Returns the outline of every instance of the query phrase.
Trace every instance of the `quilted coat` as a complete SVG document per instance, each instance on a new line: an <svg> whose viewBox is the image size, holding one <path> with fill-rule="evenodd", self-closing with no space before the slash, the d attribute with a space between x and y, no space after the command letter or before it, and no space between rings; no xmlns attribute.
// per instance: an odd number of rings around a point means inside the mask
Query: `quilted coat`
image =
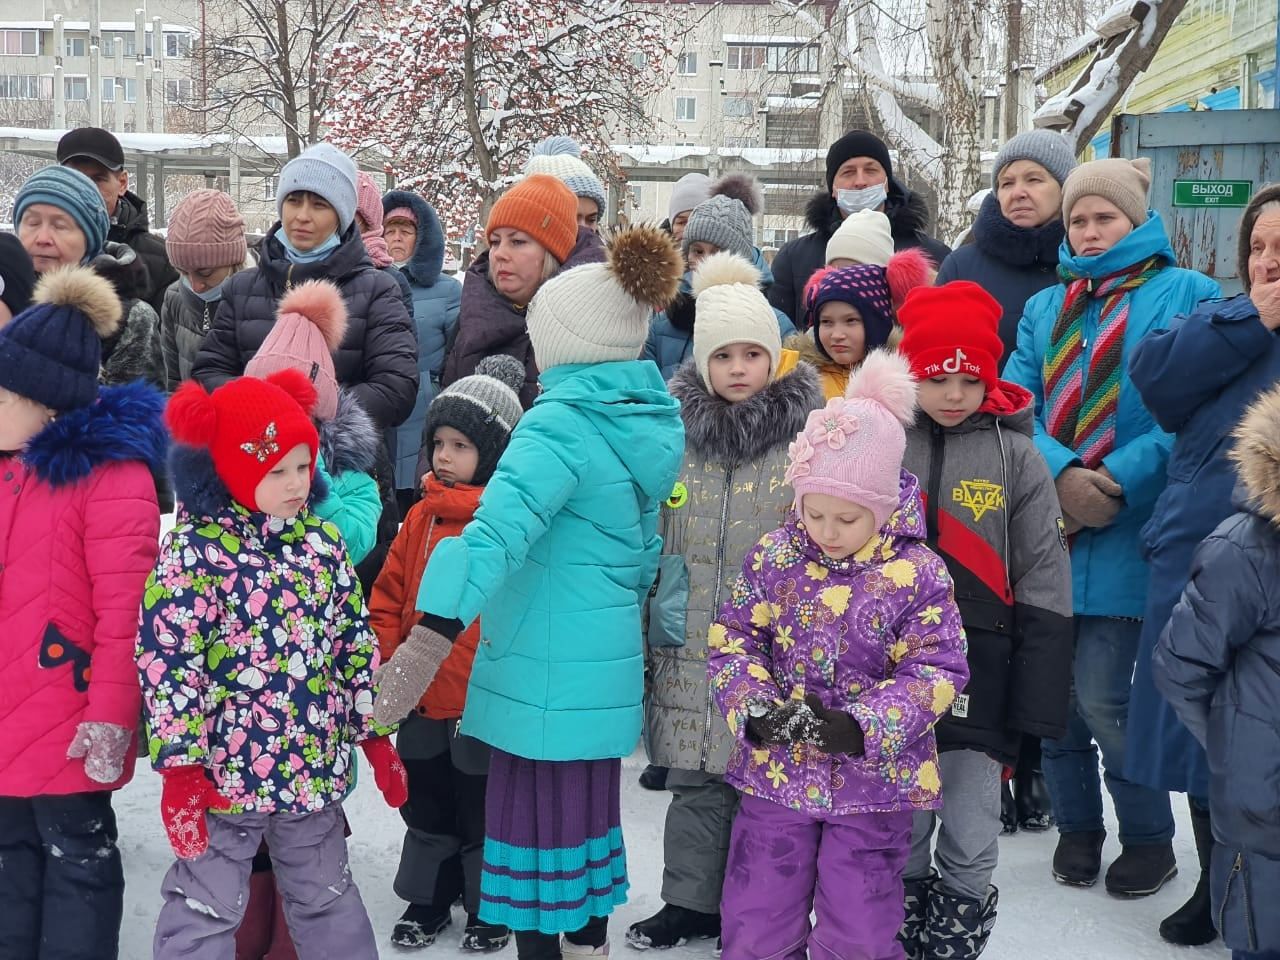
<svg viewBox="0 0 1280 960"><path fill-rule="evenodd" d="M171 463L181 506L176 525L166 536L142 597L136 668L141 679L150 759L155 769L205 765L233 812L309 812L340 801L352 785L356 766L351 750L359 741L386 733L372 722L373 674L380 661L357 576L335 526L306 509L289 522L235 504L214 471L207 452L177 446Z"/></svg>
<svg viewBox="0 0 1280 960"><path fill-rule="evenodd" d="M809 814L824 816L939 808L941 787L933 727L968 681L964 634L946 566L923 542L927 532L917 478L903 470L899 506L876 537L849 559L832 560L815 544L794 512L782 527L765 535L748 557L710 632L710 675L717 702L735 739L725 779L739 790ZM862 756L828 755L809 744L760 745L748 738L746 719L752 705L768 706L808 694L817 694L826 707L849 712L863 730L866 750Z"/></svg>
<svg viewBox="0 0 1280 960"><path fill-rule="evenodd" d="M369 602L369 621L377 636L383 660L388 660L420 618L415 609L427 563L435 548L444 538L458 536L474 516L484 488L465 484L447 485L428 474L422 499L411 508L387 555L386 561L373 587ZM461 633L417 707L418 714L433 719L451 719L461 717L480 631L478 620Z"/></svg>
<svg viewBox="0 0 1280 960"><path fill-rule="evenodd" d="M324 471L329 494L314 501L314 512L323 519L331 521L339 530L353 563L359 564L372 549L377 539L379 522L384 507L374 473L381 445L379 436L371 420L361 407L353 392L339 387L337 411L332 420L318 424L320 451L318 469Z"/></svg>
<svg viewBox="0 0 1280 960"><path fill-rule="evenodd" d="M162 421L163 397L155 388L139 383L102 389L96 405L59 416L18 454L0 454L0 683L0 796L35 796L119 788L132 777L133 755L127 758L121 780L107 787L86 777L83 759L67 759L67 749L80 722L102 722L135 729L141 705L133 657L138 607L147 575L156 558L161 521L150 471L163 468L166 436Z"/></svg>
<svg viewBox="0 0 1280 960"><path fill-rule="evenodd" d="M395 279L373 267L356 226L349 229L339 246L324 260L310 264L294 264L288 259L276 235L281 228L278 224L261 244L259 267L235 274L226 283L222 300L192 369L192 376L211 390L241 374L275 322L277 304L290 287L311 279L327 279L339 287L348 310L348 329L344 341L333 354L338 383L351 389L380 430L399 425L412 411L418 388L417 348L408 312Z"/></svg>
<svg viewBox="0 0 1280 960"><path fill-rule="evenodd" d="M651 594L647 654L651 683L646 703L646 740L651 760L658 765L723 774L733 740L711 696L707 675L707 630L739 574L743 560L764 533L782 523L795 495L783 482L789 442L803 429L809 412L824 403L815 370L804 363L741 403L730 403L708 391L691 361L671 379L668 388L680 403L686 438L685 454L675 491L662 507L660 528L663 544L662 570Z"/></svg>
<svg viewBox="0 0 1280 960"><path fill-rule="evenodd" d="M441 385L447 387L457 380L474 373L478 363L486 357L500 353L510 355L526 366L526 381L519 394L523 408L529 409L537 396L539 372L528 335L525 312L527 305L514 305L493 286L489 274L489 258L487 249L471 264L464 278L460 310L454 340L449 346L441 378ZM605 248L596 232L579 227L577 243L561 267L561 272L586 263L600 262L605 259Z"/></svg>
<svg viewBox="0 0 1280 960"><path fill-rule="evenodd" d="M438 216L430 204L415 194L399 190L387 193L383 198L384 213L400 207L410 208L417 216L417 234L413 255L400 269L410 288L417 339L417 355L420 384L413 410L407 419L394 431L391 454L394 462L396 490L417 489L422 474L416 469L427 417L427 408L439 389L447 344L456 328L463 285L455 279L442 273L445 248L445 238Z"/></svg>
<svg viewBox="0 0 1280 960"><path fill-rule="evenodd" d="M418 600L418 610L467 625L480 616L482 641L475 659L461 731L518 757L537 760L609 759L630 755L641 733L644 667L641 610L660 562L659 505L673 490L685 439L677 407L653 364L638 360L555 366L542 374L543 392L512 433L510 443L482 497L475 517L459 537L442 540L430 558Z"/></svg>

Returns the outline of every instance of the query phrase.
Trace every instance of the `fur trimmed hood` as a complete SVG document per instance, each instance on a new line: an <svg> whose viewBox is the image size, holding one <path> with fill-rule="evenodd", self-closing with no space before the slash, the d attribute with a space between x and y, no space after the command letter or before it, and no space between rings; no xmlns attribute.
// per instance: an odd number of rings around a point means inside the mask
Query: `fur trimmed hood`
<svg viewBox="0 0 1280 960"><path fill-rule="evenodd" d="M372 474L378 456L380 436L373 422L352 391L341 387L338 392L337 411L332 419L318 424L319 448L326 467L331 475L353 471Z"/></svg>
<svg viewBox="0 0 1280 960"><path fill-rule="evenodd" d="M440 279L445 255L445 239L442 227L436 211L425 199L409 191L391 190L382 199L384 215L402 207L410 209L417 218L417 233L413 254L401 269L413 285L430 288Z"/></svg>
<svg viewBox="0 0 1280 960"><path fill-rule="evenodd" d="M693 361L688 361L675 373L668 386L669 391L680 403L687 444L700 455L731 464L748 462L791 440L803 429L809 412L822 406L825 401L817 372L811 364L802 361L790 372L772 382L752 397L739 403L730 403L707 389L700 377Z"/></svg>
<svg viewBox="0 0 1280 960"><path fill-rule="evenodd" d="M217 474L209 450L174 442L169 451L169 468L178 504L178 514L199 518L216 518L232 510L233 499L228 489ZM309 508L328 497L329 490L319 473L313 475L311 490L307 502Z"/></svg>
<svg viewBox="0 0 1280 960"><path fill-rule="evenodd" d="M816 327L802 333L797 333L787 338L783 344L784 349L796 350L800 355L801 361L809 363L820 369L827 366L841 366L826 354L818 339ZM898 350L903 334L903 328L894 321L885 345L885 349Z"/></svg>
<svg viewBox="0 0 1280 960"><path fill-rule="evenodd" d="M885 206L885 212L891 223L891 233L895 241L914 240L925 233L929 222L929 211L924 199L904 187L895 178L890 178L888 185L888 196ZM842 221L836 200L827 190L816 191L806 203L805 216L807 224L826 239L830 238L839 227Z"/></svg>
<svg viewBox="0 0 1280 960"><path fill-rule="evenodd" d="M1239 481L1234 500L1240 508L1257 515L1280 528L1280 388L1274 388L1262 394L1250 405L1234 433L1235 443L1228 456L1235 463Z"/></svg>
<svg viewBox="0 0 1280 960"><path fill-rule="evenodd" d="M163 422L165 396L151 385L138 381L121 386L100 388L98 401L89 406L61 414L30 441L22 455L22 460L35 471L38 478L54 487L70 485L89 477L102 464L140 461L154 473L162 467L168 445L168 434Z"/></svg>

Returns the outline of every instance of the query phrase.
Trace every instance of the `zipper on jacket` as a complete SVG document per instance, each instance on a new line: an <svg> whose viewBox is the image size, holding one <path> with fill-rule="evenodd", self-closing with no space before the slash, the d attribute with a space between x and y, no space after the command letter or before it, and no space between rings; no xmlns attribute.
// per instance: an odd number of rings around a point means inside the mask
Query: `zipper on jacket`
<svg viewBox="0 0 1280 960"><path fill-rule="evenodd" d="M727 527L729 501L733 485L734 467L730 466L726 469L725 481L722 495L721 512L717 545L716 576L712 607L712 621L714 622L719 610L723 579L723 571L725 555L724 544ZM708 681L705 702L704 729L700 762L700 769L704 770L709 759L710 735L714 704L712 685Z"/></svg>
<svg viewBox="0 0 1280 960"><path fill-rule="evenodd" d="M1239 850L1236 855L1226 882L1221 903L1218 910L1217 929L1225 935L1225 913L1230 900L1231 889L1239 876L1242 886L1242 899L1246 931L1250 952L1256 952L1256 940L1253 927L1249 898L1248 885L1243 874L1244 869L1243 852Z"/></svg>
<svg viewBox="0 0 1280 960"><path fill-rule="evenodd" d="M945 431L936 421L931 421L930 456L930 464L926 519L929 542L937 544L939 534L938 513L939 509L938 504L942 495L940 489L942 478L945 443Z"/></svg>
<svg viewBox="0 0 1280 960"><path fill-rule="evenodd" d="M207 334L210 328L210 322L209 307L207 303L202 307L202 322L201 331L203 334Z"/></svg>
<svg viewBox="0 0 1280 960"><path fill-rule="evenodd" d="M286 274L286 290L291 289L292 287L292 275L295 264L290 263Z"/></svg>

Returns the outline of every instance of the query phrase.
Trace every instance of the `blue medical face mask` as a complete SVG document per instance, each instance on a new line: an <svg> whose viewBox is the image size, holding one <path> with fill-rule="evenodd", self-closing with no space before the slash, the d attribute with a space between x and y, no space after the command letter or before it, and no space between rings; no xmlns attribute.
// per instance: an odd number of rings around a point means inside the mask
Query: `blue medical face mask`
<svg viewBox="0 0 1280 960"><path fill-rule="evenodd" d="M276 238L281 244L291 262L298 264L314 263L324 259L341 244L341 239L337 231L311 251L300 251L290 243L283 228L276 232Z"/></svg>
<svg viewBox="0 0 1280 960"><path fill-rule="evenodd" d="M861 189L841 189L837 191L837 203L840 209L846 216L862 210L876 210L887 200L887 183L881 183Z"/></svg>
<svg viewBox="0 0 1280 960"><path fill-rule="evenodd" d="M190 283L186 275L180 275L180 281L185 288L204 303L212 303L218 301L222 298L222 291L226 281L225 279L215 286L203 292L196 291Z"/></svg>

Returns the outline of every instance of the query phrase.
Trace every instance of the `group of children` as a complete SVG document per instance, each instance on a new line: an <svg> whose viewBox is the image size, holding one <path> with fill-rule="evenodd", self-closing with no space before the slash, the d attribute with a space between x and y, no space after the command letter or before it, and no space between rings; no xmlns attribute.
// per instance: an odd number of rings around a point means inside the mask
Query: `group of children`
<svg viewBox="0 0 1280 960"><path fill-rule="evenodd" d="M110 794L130 780L139 711L151 764L163 776L161 819L177 859L164 879L154 956L228 958L247 911L276 896L299 956L375 957L378 944L348 866L342 801L355 786L358 745L382 794L408 826L395 891L410 904L392 937L403 948L433 943L462 899L467 950L497 951L515 934L520 960L608 954L607 917L628 889L619 806L619 765L644 725L650 753L673 766L662 897L675 914L627 933L640 949L720 935L725 958L978 957L994 926L1001 781L1022 736L1061 737L1067 722L1072 638L1068 539L1052 477L1032 440L1033 394L998 378L1000 305L972 282L928 286L928 262L894 255L817 274L805 298L826 372L789 350L749 257L708 250L687 279L694 312L689 355L668 386L640 355L651 310L670 303L684 268L672 240L653 228L632 228L611 240L608 263L578 266L545 283L527 318L544 393L522 418L523 366L496 357L440 393L427 410L431 469L366 603L353 563L375 532L379 499L366 470L372 427L334 380L331 353L343 330L342 298L322 281L292 290L249 373L212 391L187 381L168 402L144 384L99 388L100 338L119 324L118 300L88 271L73 267L42 278L33 305L0 330L0 610L10 630L0 689L13 732L0 743L0 896L7 905L0 956L72 956L87 937L114 956L124 885ZM1263 582L1274 550L1274 397L1246 421L1241 470L1262 505L1214 540L1175 623L1163 681L1213 733L1224 721L1206 660L1249 685L1202 608L1232 609L1221 634L1236 651L1268 624L1263 601L1217 578L1246 566ZM179 516L162 541L151 471L164 461L167 428ZM643 690L642 629L650 675Z"/></svg>

